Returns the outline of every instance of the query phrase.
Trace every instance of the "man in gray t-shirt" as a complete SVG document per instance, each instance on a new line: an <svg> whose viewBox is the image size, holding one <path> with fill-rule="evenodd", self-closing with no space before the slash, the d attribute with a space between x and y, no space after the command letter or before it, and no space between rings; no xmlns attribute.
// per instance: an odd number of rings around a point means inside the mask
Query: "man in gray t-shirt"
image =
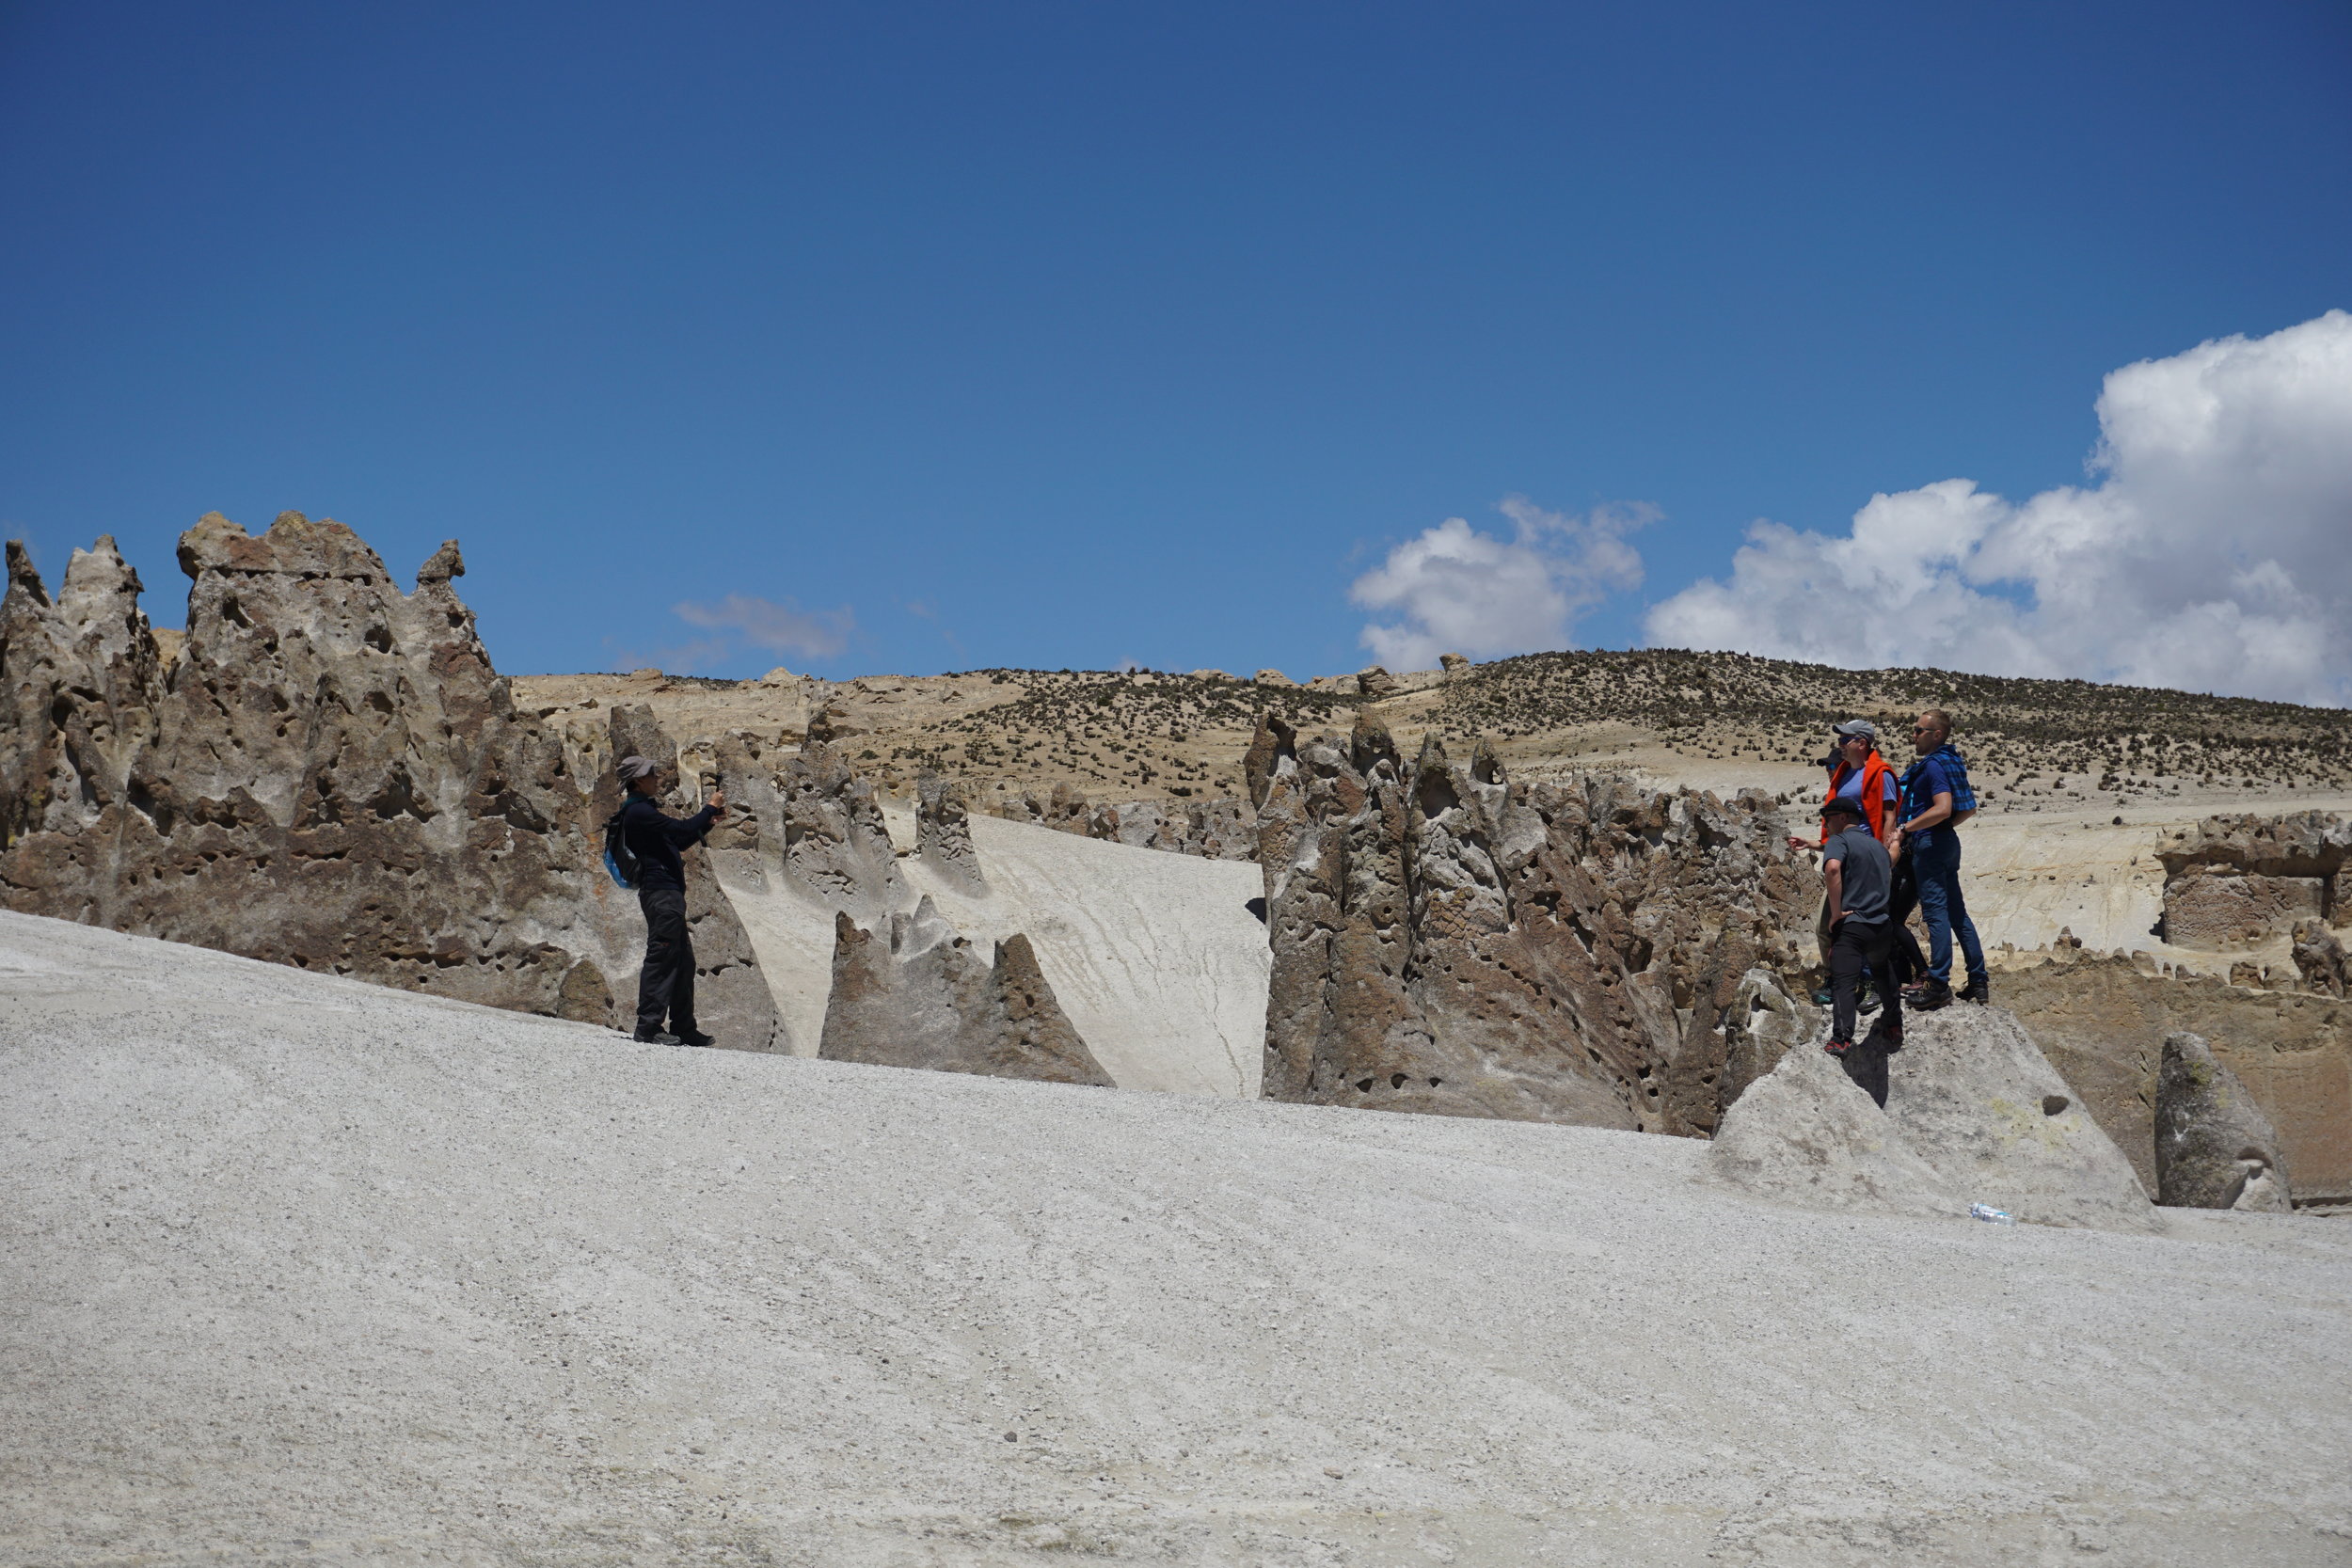
<svg viewBox="0 0 2352 1568"><path fill-rule="evenodd" d="M1886 850L1869 832L1859 806L1848 799L1833 798L1821 810L1827 833L1822 848L1831 936L1827 961L1832 980L1833 1029L1825 1049L1839 1059L1849 1075L1883 1108L1887 1098L1887 1053L1900 1048L1902 1028L1899 988L1892 983L1893 926L1889 918L1892 865ZM1865 1042L1854 1041L1857 990L1866 968L1877 977L1885 1006L1878 1026Z"/></svg>

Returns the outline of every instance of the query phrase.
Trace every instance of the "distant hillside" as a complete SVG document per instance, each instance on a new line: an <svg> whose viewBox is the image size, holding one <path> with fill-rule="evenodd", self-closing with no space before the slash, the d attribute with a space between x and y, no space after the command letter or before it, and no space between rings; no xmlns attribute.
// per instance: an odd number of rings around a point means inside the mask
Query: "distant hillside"
<svg viewBox="0 0 2352 1568"><path fill-rule="evenodd" d="M1881 723L1889 757L1907 758L1910 718L1926 705L1951 710L1979 784L2006 798L2108 796L2120 801L2202 791L2341 789L2352 781L2352 712L2084 682L1997 678L1931 670L1857 672L1740 655L1651 650L1546 653L1403 678L1404 691L1379 697L1197 673L983 670L924 677L872 676L848 681L737 682L665 675L527 677L516 686L564 700L647 701L681 736L748 727L790 745L819 710L852 758L898 784L929 768L1002 793L1068 784L1097 799L1216 798L1241 794L1240 758L1262 710L1306 730L1347 728L1368 707L1408 746L1434 733L1454 747L1492 738L1516 768L1542 771L1615 762L1664 773L1713 773L1746 758L1777 766L1761 783L1822 754L1833 721L1863 716Z"/></svg>

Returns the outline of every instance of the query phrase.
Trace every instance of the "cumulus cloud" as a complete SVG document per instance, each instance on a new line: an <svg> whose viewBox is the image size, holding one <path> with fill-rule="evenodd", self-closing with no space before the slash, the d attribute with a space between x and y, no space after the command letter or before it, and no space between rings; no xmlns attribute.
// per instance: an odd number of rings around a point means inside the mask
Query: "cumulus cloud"
<svg viewBox="0 0 2352 1568"><path fill-rule="evenodd" d="M673 607L675 614L693 626L727 633L752 647L815 657L830 657L844 651L856 624L849 607L820 611L803 611L792 599L779 602L750 594L731 594L714 602L682 602Z"/></svg>
<svg viewBox="0 0 2352 1568"><path fill-rule="evenodd" d="M1450 518L1392 548L1381 565L1351 584L1351 602L1393 618L1366 625L1359 639L1381 665L1401 670L1429 669L1449 650L1476 657L1568 646L1574 619L1612 593L1637 587L1644 577L1641 557L1626 537L1657 515L1645 506L1599 507L1584 516L1545 511L1520 496L1511 496L1497 508L1514 525L1509 538L1474 531L1465 518Z"/></svg>
<svg viewBox="0 0 2352 1568"><path fill-rule="evenodd" d="M2337 310L2260 339L2233 337L2109 373L2097 404L2102 437L2090 459L2091 484L2050 489L2016 504L1958 478L1869 499L1842 535L1755 523L1725 580L1706 579L1653 607L1645 625L1651 644L1731 649L1851 667L1937 666L1994 674L2061 675L2335 705L2352 705L2352 313Z"/></svg>

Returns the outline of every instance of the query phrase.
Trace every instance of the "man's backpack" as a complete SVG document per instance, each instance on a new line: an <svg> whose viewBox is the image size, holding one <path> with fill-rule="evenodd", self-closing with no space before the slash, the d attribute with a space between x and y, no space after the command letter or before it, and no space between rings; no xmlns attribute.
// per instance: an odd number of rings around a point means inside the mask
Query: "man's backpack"
<svg viewBox="0 0 2352 1568"><path fill-rule="evenodd" d="M626 804L603 824L604 847L603 856L607 870L620 889L635 891L641 871L640 860L628 844L623 823L627 809Z"/></svg>
<svg viewBox="0 0 2352 1568"><path fill-rule="evenodd" d="M1978 804L1968 775L1965 760L1955 748L1947 743L1934 755L1946 771L1951 784L1952 803L1948 825L1957 828L1971 819L1977 814Z"/></svg>

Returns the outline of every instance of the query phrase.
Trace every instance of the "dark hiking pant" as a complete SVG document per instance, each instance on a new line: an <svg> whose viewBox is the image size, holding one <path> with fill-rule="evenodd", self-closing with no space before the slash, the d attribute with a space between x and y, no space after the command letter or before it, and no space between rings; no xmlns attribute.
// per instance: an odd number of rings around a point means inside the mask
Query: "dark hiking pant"
<svg viewBox="0 0 2352 1568"><path fill-rule="evenodd" d="M1886 1042L1900 1040L1902 1029L1900 987L1881 983L1882 1014L1868 1040L1854 1040L1859 984L1866 966L1882 977L1892 975L1893 923L1862 923L1850 918L1841 921L1834 934L1829 958L1833 1000L1833 1040L1853 1042L1840 1059L1850 1077L1867 1091L1883 1108L1887 1095Z"/></svg>
<svg viewBox="0 0 2352 1568"><path fill-rule="evenodd" d="M1899 987L1926 975L1930 971L1928 962L1908 922L1919 902L1919 887L1914 865L1914 858L1908 851L1895 863L1890 894L1890 964L1892 978Z"/></svg>
<svg viewBox="0 0 2352 1568"><path fill-rule="evenodd" d="M661 1032L666 1016L673 1033L682 1036L696 1033L693 989L694 960L685 911L685 894L681 888L651 887L639 890L639 900L647 927L647 947L641 974L636 1030L641 1037Z"/></svg>

